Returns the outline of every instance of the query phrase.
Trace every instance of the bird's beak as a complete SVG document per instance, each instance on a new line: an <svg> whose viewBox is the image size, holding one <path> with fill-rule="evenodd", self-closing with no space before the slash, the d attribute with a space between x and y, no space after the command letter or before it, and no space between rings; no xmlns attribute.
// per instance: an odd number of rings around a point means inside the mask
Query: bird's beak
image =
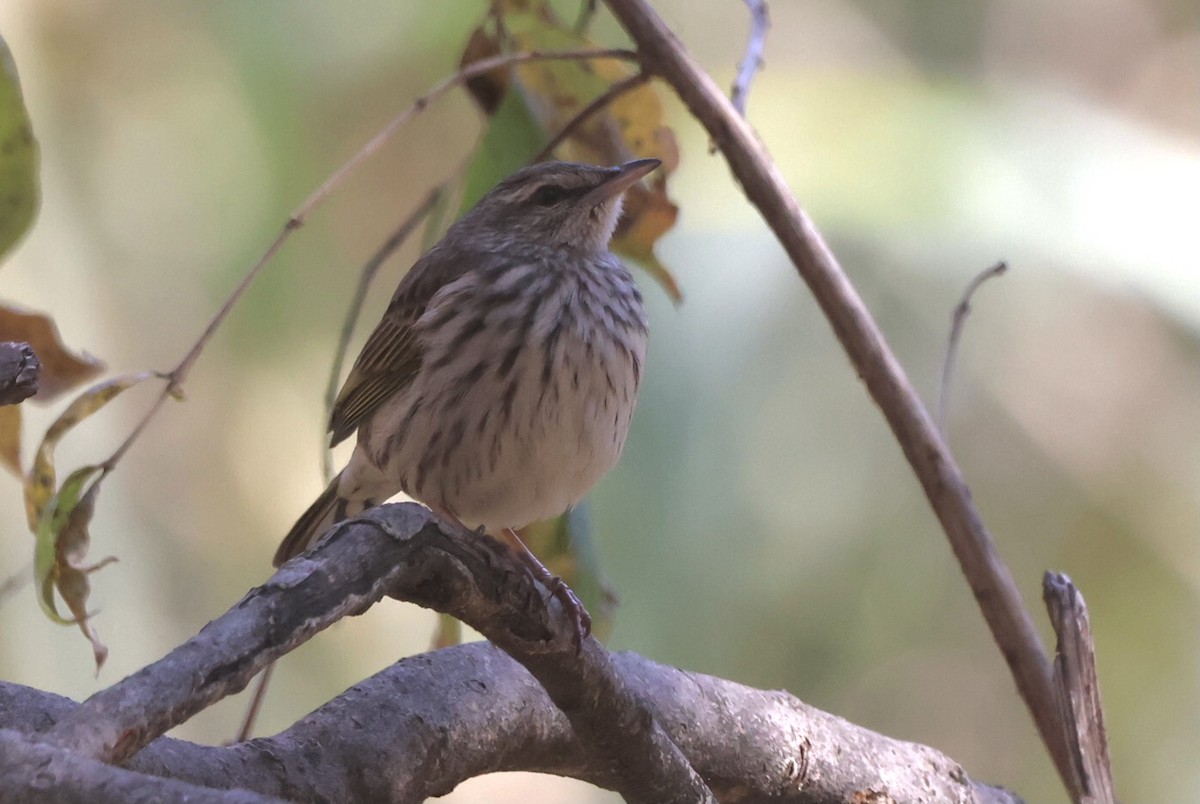
<svg viewBox="0 0 1200 804"><path fill-rule="evenodd" d="M584 204L589 207L596 206L618 196L661 165L661 160L652 158L631 161L613 168L610 174L603 183L587 193L582 199Z"/></svg>

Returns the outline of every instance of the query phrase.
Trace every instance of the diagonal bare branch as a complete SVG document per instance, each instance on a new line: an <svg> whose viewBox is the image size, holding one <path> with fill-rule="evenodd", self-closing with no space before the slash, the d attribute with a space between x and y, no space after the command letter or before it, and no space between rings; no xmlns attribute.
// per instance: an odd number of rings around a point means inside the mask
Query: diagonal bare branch
<svg viewBox="0 0 1200 804"><path fill-rule="evenodd" d="M398 130L447 93L473 78L496 69L533 61L615 59L636 61L637 54L623 49L586 49L573 51L527 52L504 54L478 61L464 67L444 79L393 118L353 156L339 168L294 211L275 238L227 298L189 350L167 377L166 386L121 445L101 466L105 474L111 472L169 398L178 395L190 370L226 318L260 273L296 230L305 224L309 215L353 173L380 150Z"/></svg>
<svg viewBox="0 0 1200 804"><path fill-rule="evenodd" d="M1070 778L1070 761L1063 741L1049 658L1015 582L975 506L962 473L939 434L932 419L858 293L805 212L800 207L762 142L709 76L644 0L605 0L637 46L644 65L666 80L719 147L749 199L759 210L800 273L896 437L941 524L983 614L1015 680L1016 685L1064 782Z"/></svg>

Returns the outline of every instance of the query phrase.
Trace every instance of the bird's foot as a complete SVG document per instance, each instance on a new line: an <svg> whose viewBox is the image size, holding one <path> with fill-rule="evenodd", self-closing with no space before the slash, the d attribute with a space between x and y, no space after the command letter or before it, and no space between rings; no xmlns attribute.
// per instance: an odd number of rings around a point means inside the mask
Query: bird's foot
<svg viewBox="0 0 1200 804"><path fill-rule="evenodd" d="M549 572L543 565L542 569L546 571L548 577L540 579L547 587L553 597L557 598L572 621L574 627L575 647L577 653L582 651L582 642L590 635L592 622L590 615L576 594L565 582L562 578Z"/></svg>
<svg viewBox="0 0 1200 804"><path fill-rule="evenodd" d="M518 554L535 580L543 584L554 598L558 600L572 622L574 633L574 644L577 653L581 652L583 642L591 633L591 617L576 594L563 579L550 571L529 549L512 529L507 528L503 530L505 539Z"/></svg>

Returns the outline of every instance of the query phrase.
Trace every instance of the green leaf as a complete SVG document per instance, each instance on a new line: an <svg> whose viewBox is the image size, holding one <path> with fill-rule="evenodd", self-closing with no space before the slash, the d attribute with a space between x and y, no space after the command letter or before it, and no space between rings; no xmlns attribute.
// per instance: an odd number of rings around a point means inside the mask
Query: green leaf
<svg viewBox="0 0 1200 804"><path fill-rule="evenodd" d="M546 137L519 93L506 92L488 122L488 127L467 171L458 215L465 213L499 182L527 164L546 144Z"/></svg>
<svg viewBox="0 0 1200 804"><path fill-rule="evenodd" d="M90 543L89 527L103 475L101 466L89 465L80 468L71 473L45 507L37 524L34 569L42 609L51 620L65 625L76 624L91 643L98 673L109 652L91 624L87 604L90 593L89 575L117 559L111 556L91 565L84 564ZM74 616L66 618L59 613L55 597L56 591Z"/></svg>
<svg viewBox="0 0 1200 804"><path fill-rule="evenodd" d="M9 252L28 229L36 216L40 199L38 180L38 149L22 94L15 64L5 41L0 36L0 258Z"/></svg>

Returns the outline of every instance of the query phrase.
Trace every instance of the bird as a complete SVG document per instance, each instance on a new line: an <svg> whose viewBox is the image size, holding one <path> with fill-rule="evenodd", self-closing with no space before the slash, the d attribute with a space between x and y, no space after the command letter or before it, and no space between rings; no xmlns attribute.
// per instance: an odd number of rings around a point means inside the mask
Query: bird
<svg viewBox="0 0 1200 804"><path fill-rule="evenodd" d="M348 374L333 406L329 427L331 447L356 434L356 444L347 464L295 523L273 556L276 568L308 548L334 525L404 492L445 519L508 543L564 604L582 639L590 629L590 619L575 595L526 548L515 532L530 523L558 516L577 504L619 460L629 431L645 361L648 326L642 295L628 268L609 249L627 191L661 164L658 159L639 159L612 167L553 161L526 166L506 178L479 200L405 275Z"/></svg>

